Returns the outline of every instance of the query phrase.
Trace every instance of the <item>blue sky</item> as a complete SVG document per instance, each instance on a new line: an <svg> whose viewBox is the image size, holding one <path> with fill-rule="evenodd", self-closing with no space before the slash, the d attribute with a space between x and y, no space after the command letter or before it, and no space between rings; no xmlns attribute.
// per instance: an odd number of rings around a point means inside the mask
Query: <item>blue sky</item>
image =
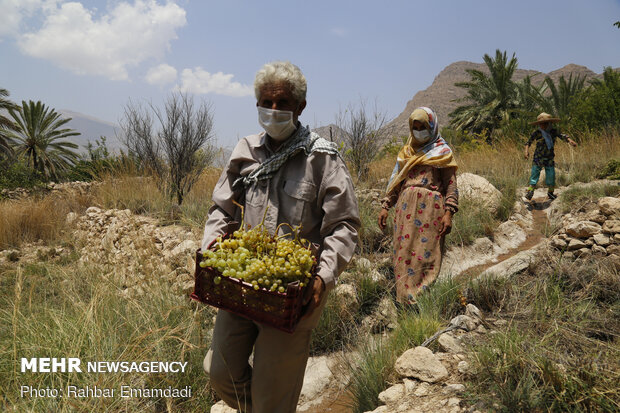
<svg viewBox="0 0 620 413"><path fill-rule="evenodd" d="M620 19L620 0L558 1L437 0L433 1L282 1L116 0L112 1L0 0L0 87L8 89L14 102L24 99L40 100L54 108L79 112L117 124L129 99L150 101L159 105L172 90L181 89L213 103L216 133L219 145L231 147L243 136L259 131L252 84L259 66L271 60L289 60L300 67L308 79L308 106L299 120L313 127L332 123L339 109L363 99L374 101L390 120L399 114L415 93L426 88L444 67L458 60L482 62L482 56L499 48L517 56L521 68L550 72L569 63L581 64L600 74L605 66L620 67L620 30L612 25Z"/></svg>

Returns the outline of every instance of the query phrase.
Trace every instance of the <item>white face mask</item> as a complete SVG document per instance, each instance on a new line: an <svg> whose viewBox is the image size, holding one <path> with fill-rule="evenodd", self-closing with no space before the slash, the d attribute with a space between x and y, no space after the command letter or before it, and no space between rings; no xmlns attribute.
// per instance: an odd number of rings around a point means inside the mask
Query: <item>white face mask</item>
<svg viewBox="0 0 620 413"><path fill-rule="evenodd" d="M258 109L259 119L259 123L270 137L277 141L285 141L295 131L296 127L293 121L293 111L284 111L264 108L259 106Z"/></svg>
<svg viewBox="0 0 620 413"><path fill-rule="evenodd" d="M413 130L412 132L414 137L418 143L426 143L430 138L430 132L426 129L421 131Z"/></svg>

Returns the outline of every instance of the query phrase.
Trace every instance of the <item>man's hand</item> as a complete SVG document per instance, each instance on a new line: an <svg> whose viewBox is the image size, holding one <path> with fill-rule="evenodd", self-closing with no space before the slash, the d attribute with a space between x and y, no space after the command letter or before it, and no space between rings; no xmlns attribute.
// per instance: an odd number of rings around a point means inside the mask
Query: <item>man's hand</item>
<svg viewBox="0 0 620 413"><path fill-rule="evenodd" d="M324 282L320 276L315 276L314 279L313 284L304 298L305 312L303 316L306 317L310 316L313 312L319 305L321 301L322 296L325 291L325 286Z"/></svg>
<svg viewBox="0 0 620 413"><path fill-rule="evenodd" d="M568 142L571 146L575 147L577 146L577 142L576 142L570 138L568 138Z"/></svg>
<svg viewBox="0 0 620 413"><path fill-rule="evenodd" d="M378 224L380 228L382 231L386 228L388 215L388 210L384 208L382 208L378 218Z"/></svg>
<svg viewBox="0 0 620 413"><path fill-rule="evenodd" d="M529 146L525 146L524 153L524 158L527 160L529 157Z"/></svg>
<svg viewBox="0 0 620 413"><path fill-rule="evenodd" d="M444 215L442 217L440 223L440 230L439 235L442 236L449 234L451 232L452 222L452 213L450 210L446 210Z"/></svg>

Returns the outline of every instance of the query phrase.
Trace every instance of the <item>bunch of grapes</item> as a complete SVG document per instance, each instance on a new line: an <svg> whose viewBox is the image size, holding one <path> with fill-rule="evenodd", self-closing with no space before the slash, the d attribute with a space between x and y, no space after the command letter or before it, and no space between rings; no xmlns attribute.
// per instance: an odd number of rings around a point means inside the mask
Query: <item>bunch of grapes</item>
<svg viewBox="0 0 620 413"><path fill-rule="evenodd" d="M239 279L251 284L255 290L264 289L271 291L285 292L287 283L299 281L301 287L308 284L312 276L311 271L315 262L315 258L310 248L310 242L298 236L300 227L293 227L288 224L281 224L276 231L277 235L281 226L285 225L291 228L293 233L279 236L271 236L261 224L252 229L244 231L242 223L241 229L234 232L231 237L224 240L221 236L217 238L213 248L203 252L203 259L200 263L201 268L211 267L220 272L222 277L229 277ZM221 277L217 276L213 281L217 284L221 283Z"/></svg>

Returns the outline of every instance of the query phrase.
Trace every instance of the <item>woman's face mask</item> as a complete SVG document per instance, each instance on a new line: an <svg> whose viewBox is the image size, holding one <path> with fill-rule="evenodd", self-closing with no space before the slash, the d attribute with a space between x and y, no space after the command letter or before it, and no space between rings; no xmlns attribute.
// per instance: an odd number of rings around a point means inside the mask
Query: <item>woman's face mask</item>
<svg viewBox="0 0 620 413"><path fill-rule="evenodd" d="M412 130L413 135L416 141L421 144L428 142L430 138L430 132L426 129L424 129L420 131L416 130Z"/></svg>
<svg viewBox="0 0 620 413"><path fill-rule="evenodd" d="M265 108L258 106L259 123L270 137L277 141L285 141L295 131L296 127L293 121L293 111L288 111L278 110Z"/></svg>

